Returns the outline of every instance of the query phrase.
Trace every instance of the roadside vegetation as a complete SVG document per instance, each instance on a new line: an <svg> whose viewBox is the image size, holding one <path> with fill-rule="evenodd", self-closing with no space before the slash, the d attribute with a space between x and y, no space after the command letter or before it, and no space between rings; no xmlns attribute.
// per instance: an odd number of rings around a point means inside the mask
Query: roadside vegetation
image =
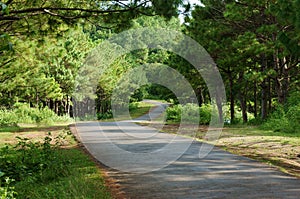
<svg viewBox="0 0 300 199"><path fill-rule="evenodd" d="M70 133L67 126L42 127L19 127L18 129L8 128L0 128L0 198L66 198L111 198L110 194L105 186L101 171L91 159L77 144L76 140Z"/></svg>
<svg viewBox="0 0 300 199"><path fill-rule="evenodd" d="M13 107L10 109L6 109L4 108L0 109L0 127L17 127L19 123L20 124L25 124L46 125L52 125L55 123L60 123L58 122L64 123L74 121L70 117L66 115L64 116L59 116L54 112L46 106L41 108L30 107L30 104L24 103L15 103Z"/></svg>
<svg viewBox="0 0 300 199"><path fill-rule="evenodd" d="M300 34L299 0L223 1L208 0L202 1L204 6L190 5L187 1L171 0L99 1L78 1L70 0L50 1L8 0L0 5L0 176L1 181L0 194L7 198L19 197L30 198L90 198L109 197L105 190L102 179L96 167L78 147L70 135L60 136L54 132L63 130L43 127L71 122L74 115L79 118L89 119L85 111L96 111L97 119L103 121L115 121L112 117L111 97L123 76L133 69L149 63L155 68L160 68L161 64L169 66L181 74L189 82L197 97L198 104L178 104L178 100L174 93L161 85L150 83L159 78L168 81L162 70L153 75L133 75L128 78L126 90L120 87L120 96L127 96L130 89L130 114L133 119L148 112L153 106L139 102L147 98L166 100L172 104L166 111L167 124L162 131L175 134L183 112L188 124L199 120L196 115L200 114L199 129L195 138L203 139L212 114L219 113L219 122L226 125L217 145L235 153L262 160L278 166L298 176L300 166L299 157L300 115L300 48L299 44ZM161 47L165 44L179 47L183 56L193 50L186 48L186 42L180 38L172 39L141 31L136 31L135 36L121 43L114 43L116 49L121 49L125 46L135 44L144 47L118 57L108 66L99 52L111 54L111 46L104 46L97 54L97 58L86 60L96 47L104 41L128 29L136 30L146 27L168 29L184 33L200 44L209 54L216 64L223 79L227 99L221 99L217 92L209 92L207 83L196 69L181 56ZM96 78L87 78L79 75L80 69L90 62L95 64L102 73ZM218 103L218 113L210 105L211 100L225 103L225 110L220 109L221 103ZM187 85L175 85L185 95ZM80 86L84 93L73 96ZM179 12L185 16L184 23L179 20ZM180 100L188 102L191 98L187 95ZM80 80L94 85L79 84ZM68 141L61 145L61 137ZM96 68L90 68L86 72L90 73ZM80 110L81 115L76 115L76 109ZM121 116L117 120L130 119ZM187 126L186 135L191 136ZM95 103L88 103L95 99ZM74 102L76 96L79 100Z"/></svg>
<svg viewBox="0 0 300 199"><path fill-rule="evenodd" d="M13 110L1 110L0 124L0 198L82 198L112 198L106 187L100 170L97 166L83 150L79 146L74 136L70 133L69 128L66 124L74 121L66 116L58 116L51 110L46 107L41 109L30 107L28 104L20 103L15 105ZM137 118L147 113L154 105L146 102L132 102L129 107L131 118ZM108 121L112 118L102 118L102 121ZM119 119L128 119L121 116Z"/></svg>

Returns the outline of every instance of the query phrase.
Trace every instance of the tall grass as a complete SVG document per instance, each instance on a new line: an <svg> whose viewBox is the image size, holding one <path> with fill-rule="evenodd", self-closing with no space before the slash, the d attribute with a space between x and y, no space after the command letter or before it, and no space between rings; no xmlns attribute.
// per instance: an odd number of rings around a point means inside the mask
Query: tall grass
<svg viewBox="0 0 300 199"><path fill-rule="evenodd" d="M0 126L3 127L13 126L17 126L18 123L23 123L36 124L40 125L42 124L47 125L51 125L57 122L67 122L71 121L71 118L67 116L59 116L57 115L51 110L47 107L41 108L34 108L29 106L29 104L23 103L18 103L16 104L15 104L13 109L9 110L4 109L0 110Z"/></svg>

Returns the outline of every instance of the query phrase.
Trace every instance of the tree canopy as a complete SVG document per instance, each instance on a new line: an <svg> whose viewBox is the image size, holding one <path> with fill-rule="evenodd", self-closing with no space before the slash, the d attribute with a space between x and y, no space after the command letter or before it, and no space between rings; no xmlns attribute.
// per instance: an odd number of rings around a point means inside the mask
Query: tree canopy
<svg viewBox="0 0 300 199"><path fill-rule="evenodd" d="M48 106L58 114L71 114L72 104L71 99L77 73L89 52L100 43L111 36L129 28L152 27L170 28L182 32L191 37L204 47L215 61L224 81L228 98L227 105L230 109L226 112L231 122L237 121L238 112L242 113L242 122L248 122L252 117L263 121L269 117L280 107L290 106L290 98L296 95L299 90L300 68L299 60L300 54L300 27L299 0L262 0L253 2L249 0L231 1L203 0L201 6L192 7L183 0L172 0L168 1L158 0L104 1L69 1L65 0L53 1L39 0L31 1L21 0L17 1L9 0L0 3L0 76L1 106L10 108L17 102L26 102L34 106ZM177 70L189 80L198 98L199 105L211 102L207 86L199 73L183 58L163 50L145 48L125 55L115 61L97 83L96 100L97 112L105 113L110 111L110 100L111 92L123 74L130 69L146 63L159 63L166 64ZM156 95L161 98L177 100L173 93L165 88L155 85L143 87L132 94L132 102L146 96ZM186 14L185 22L181 24L178 18L180 12L178 7L184 7ZM163 38L148 38L159 40ZM286 114L289 108L285 108ZM102 51L108 50L103 47Z"/></svg>

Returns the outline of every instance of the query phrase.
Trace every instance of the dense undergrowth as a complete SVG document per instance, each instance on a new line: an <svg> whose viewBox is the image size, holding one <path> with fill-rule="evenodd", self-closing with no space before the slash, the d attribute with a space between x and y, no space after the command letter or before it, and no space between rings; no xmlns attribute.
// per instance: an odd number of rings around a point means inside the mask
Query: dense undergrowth
<svg viewBox="0 0 300 199"><path fill-rule="evenodd" d="M16 103L13 108L14 109L9 110L5 109L0 109L0 127L9 126L16 126L20 123L35 124L41 125L42 124L47 125L51 125L57 122L68 122L72 120L69 116L59 116L57 115L51 110L47 107L41 108L34 108L29 106L29 104L23 103Z"/></svg>
<svg viewBox="0 0 300 199"><path fill-rule="evenodd" d="M207 125L210 123L212 116L216 118L218 118L217 111L211 104L203 104L199 107L197 104L187 103L189 104L181 105L179 104L168 107L166 111L167 117L167 121L176 123L181 122L181 119L184 118L184 121L188 123L193 123L197 122L201 125ZM236 117L234 121L230 121L230 116L229 105L227 105L223 107L224 120L225 124L234 124L241 123L242 121L242 113L236 107L235 115ZM249 113L248 114L248 118L251 118L250 119L254 118L253 114Z"/></svg>
<svg viewBox="0 0 300 199"><path fill-rule="evenodd" d="M289 97L284 105L278 104L274 104L273 111L269 115L269 117L265 120L260 119L260 117L254 118L253 113L247 113L249 121L246 125L253 125L258 126L263 130L271 130L275 132L288 133L300 133L300 92L293 92ZM197 104L190 104L181 105L179 104L168 107L166 111L166 118L168 122L173 123L179 123L184 117L184 122L193 123L198 122L202 125L206 125L210 123L212 116L217 117L217 115L211 115L213 114L217 114L217 110L216 110L209 104L203 104L200 108ZM224 116L224 123L228 125L233 125L242 124L242 113L236 107L234 122L230 121L230 115L229 106L225 105L223 110Z"/></svg>
<svg viewBox="0 0 300 199"><path fill-rule="evenodd" d="M61 136L56 137L52 145L53 140L50 133L44 138L43 142L34 142L27 138L17 137L18 143L14 145L7 145L0 149L0 174L1 190L0 195L5 198L13 198L17 193L14 187L10 187L9 185L15 185L35 183L46 183L54 180L60 177L64 177L68 175L70 171L65 165L69 163L69 160L62 157L63 155L58 148L63 137Z"/></svg>
<svg viewBox="0 0 300 199"><path fill-rule="evenodd" d="M111 198L105 187L103 179L99 171L93 162L80 149L74 148L61 148L66 138L70 139L69 132L53 137L50 133L44 137L42 141L36 141L26 138L17 137L17 143L13 145L8 145L0 149L0 198L6 199L19 198L96 198L99 196L102 198Z"/></svg>
<svg viewBox="0 0 300 199"><path fill-rule="evenodd" d="M270 115L268 119L264 122L262 123L261 128L263 129L272 130L276 132L293 133L300 133L300 92L295 92L290 95L290 96L287 101L287 103L283 106L278 104L275 109Z"/></svg>

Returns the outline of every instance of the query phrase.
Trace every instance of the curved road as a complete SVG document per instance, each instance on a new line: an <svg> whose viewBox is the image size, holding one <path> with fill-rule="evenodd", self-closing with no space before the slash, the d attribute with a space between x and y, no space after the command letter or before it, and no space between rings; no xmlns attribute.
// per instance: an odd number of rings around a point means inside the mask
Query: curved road
<svg viewBox="0 0 300 199"><path fill-rule="evenodd" d="M201 146L206 144L188 138L156 132L153 128L140 126L134 123L135 122L150 120L158 116L163 112L166 105L156 102L157 107L152 109L150 113L133 121L111 122L94 122L76 123L76 130L81 141L91 154L102 163L108 167L109 176L116 180L121 186L127 198L231 198L300 198L300 179L285 174L273 168L250 159L232 154L215 147L205 158L199 159L199 150Z"/></svg>

